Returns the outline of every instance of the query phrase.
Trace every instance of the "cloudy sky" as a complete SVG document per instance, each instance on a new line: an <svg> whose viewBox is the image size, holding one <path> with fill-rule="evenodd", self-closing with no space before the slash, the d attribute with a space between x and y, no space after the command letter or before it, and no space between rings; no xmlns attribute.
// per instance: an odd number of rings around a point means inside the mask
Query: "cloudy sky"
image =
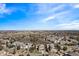
<svg viewBox="0 0 79 59"><path fill-rule="evenodd" d="M47 4L49 3L45 4L47 3L40 4L42 3L35 3L37 4L33 3L24 3L26 4L20 3L15 3L17 4L13 3L8 3L6 4L0 4L0 30L79 30L79 4L70 4L62 3L64 4L58 3L51 3Z"/></svg>

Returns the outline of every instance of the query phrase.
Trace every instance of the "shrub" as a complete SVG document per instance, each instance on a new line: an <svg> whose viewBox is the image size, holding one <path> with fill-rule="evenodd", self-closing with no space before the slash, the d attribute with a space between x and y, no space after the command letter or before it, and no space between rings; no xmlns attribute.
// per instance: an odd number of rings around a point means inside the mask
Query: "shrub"
<svg viewBox="0 0 79 59"><path fill-rule="evenodd" d="M66 45L65 47L64 45L63 50L66 51L67 49Z"/></svg>
<svg viewBox="0 0 79 59"><path fill-rule="evenodd" d="M7 46L9 48L11 48L16 47L10 43L7 43L6 47Z"/></svg>
<svg viewBox="0 0 79 59"><path fill-rule="evenodd" d="M17 46L17 50L20 50L20 46Z"/></svg>
<svg viewBox="0 0 79 59"><path fill-rule="evenodd" d="M0 50L4 49L3 48L3 46L0 46Z"/></svg>
<svg viewBox="0 0 79 59"><path fill-rule="evenodd" d="M60 45L56 44L58 45L55 45L55 47L59 52L61 48Z"/></svg>

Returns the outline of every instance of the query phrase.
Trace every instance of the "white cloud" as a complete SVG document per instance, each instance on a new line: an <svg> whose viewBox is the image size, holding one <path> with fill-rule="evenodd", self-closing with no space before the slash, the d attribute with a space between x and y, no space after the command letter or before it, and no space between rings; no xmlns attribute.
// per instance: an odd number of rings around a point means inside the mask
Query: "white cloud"
<svg viewBox="0 0 79 59"><path fill-rule="evenodd" d="M75 8L79 8L79 4L77 3L73 4L70 5Z"/></svg>
<svg viewBox="0 0 79 59"><path fill-rule="evenodd" d="M79 4L74 6L75 8L79 8Z"/></svg>
<svg viewBox="0 0 79 59"><path fill-rule="evenodd" d="M6 5L1 3L0 6L0 10L2 9L6 9L5 8Z"/></svg>
<svg viewBox="0 0 79 59"><path fill-rule="evenodd" d="M54 16L50 16L42 20L43 23L47 23L46 22L54 19L56 17Z"/></svg>
<svg viewBox="0 0 79 59"><path fill-rule="evenodd" d="M69 11L68 9L68 11L64 11L53 15L52 16L48 16L48 17L41 20L41 22L45 23L51 20L53 20L57 17L61 15L61 16L71 11Z"/></svg>
<svg viewBox="0 0 79 59"><path fill-rule="evenodd" d="M55 29L62 30L79 30L79 21L72 21L72 22L62 24L58 24L56 27L55 25Z"/></svg>
<svg viewBox="0 0 79 59"><path fill-rule="evenodd" d="M58 5L58 6L53 8L49 10L49 12L53 12L53 13L58 10L61 9L59 10L63 10L65 8L63 7L67 5L64 4L60 4L62 5Z"/></svg>
<svg viewBox="0 0 79 59"><path fill-rule="evenodd" d="M0 3L0 16L2 16L4 14L8 14L12 13L13 10L8 8L6 8L6 4Z"/></svg>
<svg viewBox="0 0 79 59"><path fill-rule="evenodd" d="M59 9L64 9L62 8L66 5L65 4L61 4L55 7L52 6L52 4L37 4L38 8L39 9L35 12L41 14L45 13L54 12L58 10Z"/></svg>

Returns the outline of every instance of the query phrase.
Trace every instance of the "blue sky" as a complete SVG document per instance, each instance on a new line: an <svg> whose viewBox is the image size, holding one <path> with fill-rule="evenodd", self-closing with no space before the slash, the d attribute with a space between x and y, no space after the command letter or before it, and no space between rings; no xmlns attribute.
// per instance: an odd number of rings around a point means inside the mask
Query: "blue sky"
<svg viewBox="0 0 79 59"><path fill-rule="evenodd" d="M79 30L79 4L75 3L77 4L71 4L73 3L69 4L65 3L60 4L62 3L8 3L6 4L0 4L0 30Z"/></svg>

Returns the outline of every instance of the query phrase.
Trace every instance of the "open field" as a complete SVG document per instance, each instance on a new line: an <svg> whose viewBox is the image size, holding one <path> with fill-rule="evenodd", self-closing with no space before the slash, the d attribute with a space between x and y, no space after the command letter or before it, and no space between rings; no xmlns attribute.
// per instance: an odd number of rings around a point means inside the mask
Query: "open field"
<svg viewBox="0 0 79 59"><path fill-rule="evenodd" d="M51 31L53 30L49 31L43 31L39 30L41 31L0 31L0 56L7 56L5 55L10 56L79 56L79 31L63 31L65 30L59 31Z"/></svg>

